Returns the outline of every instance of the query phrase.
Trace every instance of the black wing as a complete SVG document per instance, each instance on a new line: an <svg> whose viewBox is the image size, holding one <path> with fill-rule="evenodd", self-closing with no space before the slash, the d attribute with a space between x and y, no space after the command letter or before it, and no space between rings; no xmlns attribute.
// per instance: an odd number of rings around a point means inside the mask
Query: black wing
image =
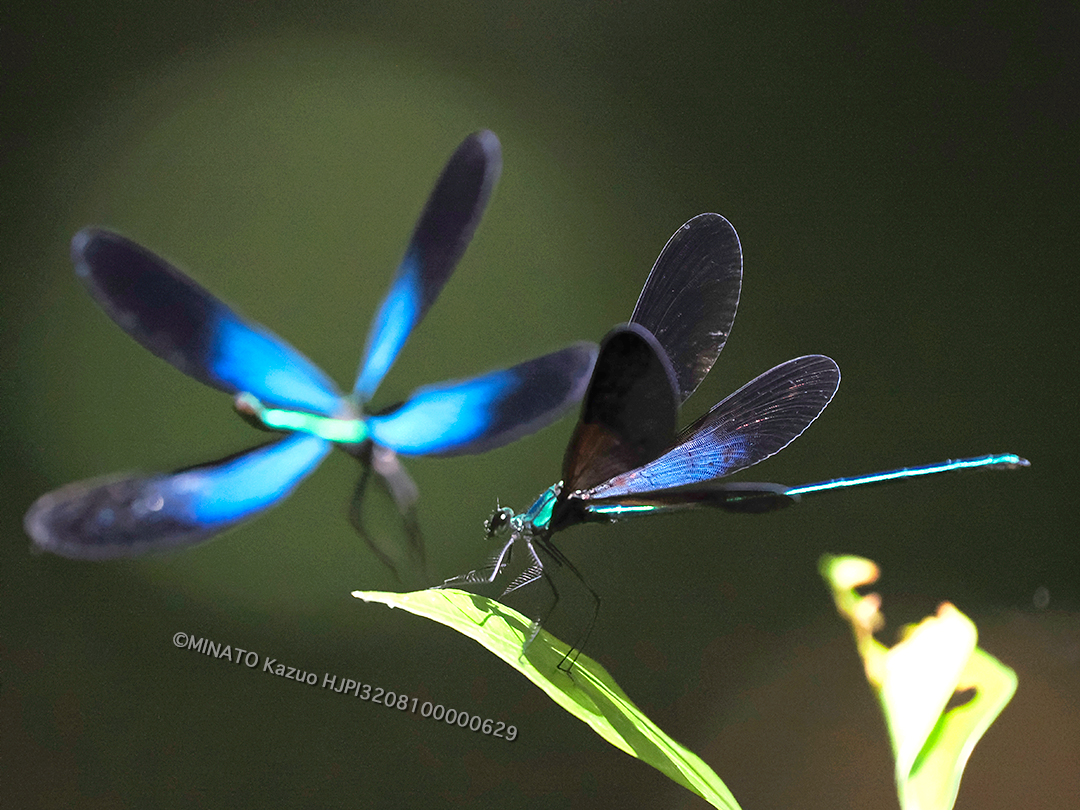
<svg viewBox="0 0 1080 810"><path fill-rule="evenodd" d="M712 367L730 334L739 300L742 276L742 254L739 239L732 225L720 214L706 213L690 219L669 240L654 265L635 307L631 321L645 327L653 334L667 353L677 378L681 404L691 395Z"/></svg>
<svg viewBox="0 0 1080 810"><path fill-rule="evenodd" d="M635 323L614 328L603 340L590 383L583 402L581 415L564 456L563 469L564 492L571 492L596 485L623 471L637 467L654 458L671 444L675 431L679 398L677 385L666 354L649 331Z"/></svg>

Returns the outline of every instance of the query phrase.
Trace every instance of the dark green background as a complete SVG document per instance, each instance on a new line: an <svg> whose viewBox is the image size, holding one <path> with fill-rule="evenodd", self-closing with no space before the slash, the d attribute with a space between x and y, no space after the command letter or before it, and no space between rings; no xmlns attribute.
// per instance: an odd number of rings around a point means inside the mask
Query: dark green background
<svg viewBox="0 0 1080 810"><path fill-rule="evenodd" d="M706 759L747 808L894 806L887 738L849 640L814 569L822 551L861 553L883 564L886 612L895 627L949 598L980 623L984 647L1019 670L1019 694L973 755L957 807L1068 808L1080 790L1080 582L1075 520L1077 392L1077 10L1045 4L913 4L869 11L861 4L693 3L104 3L5 11L0 27L0 266L3 272L3 448L0 800L4 807L703 807L702 802L607 744L474 644L423 620L349 598L351 589L394 587L343 518L357 467L338 453L281 508L220 540L166 560L90 565L30 553L20 519L33 498L68 481L124 469L168 469L233 452L260 438L232 415L227 398L196 385L134 344L97 309L74 280L66 250L72 232L89 223L117 228L189 269L204 284L302 349L344 385L351 382L368 323L440 166L466 132L491 127L504 142L505 174L470 252L379 392L388 403L423 383L461 377L602 334L628 316L655 255L680 223L702 211L720 211L737 227L746 252L743 297L730 345L687 409L687 420L769 366L801 354L824 352L839 361L845 381L821 420L791 447L746 477L794 483L992 451L1016 451L1034 462L1026 472L970 474L817 498L785 513L746 519L706 513L567 532L559 541L605 600L589 649L660 726ZM497 500L520 508L556 478L571 420L478 459L411 460L435 573L441 578L475 566L488 551L481 523ZM173 648L178 630L247 649L307 671L336 673L518 725L512 745Z"/></svg>

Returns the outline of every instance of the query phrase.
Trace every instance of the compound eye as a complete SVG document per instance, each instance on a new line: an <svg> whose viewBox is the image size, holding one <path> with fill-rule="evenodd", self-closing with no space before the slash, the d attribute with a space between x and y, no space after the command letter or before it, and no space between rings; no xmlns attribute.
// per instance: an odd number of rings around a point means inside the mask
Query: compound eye
<svg viewBox="0 0 1080 810"><path fill-rule="evenodd" d="M485 523L486 530L489 537L493 536L504 531L509 524L513 514L513 510L506 507L496 509Z"/></svg>

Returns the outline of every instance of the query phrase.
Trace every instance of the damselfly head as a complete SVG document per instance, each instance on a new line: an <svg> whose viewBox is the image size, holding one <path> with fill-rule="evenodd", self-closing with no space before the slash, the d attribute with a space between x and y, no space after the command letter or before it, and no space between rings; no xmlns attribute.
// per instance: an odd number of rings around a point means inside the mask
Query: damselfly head
<svg viewBox="0 0 1080 810"><path fill-rule="evenodd" d="M489 538L505 532L506 528L510 523L514 515L514 511L508 507L498 507L485 522L485 527L486 533Z"/></svg>

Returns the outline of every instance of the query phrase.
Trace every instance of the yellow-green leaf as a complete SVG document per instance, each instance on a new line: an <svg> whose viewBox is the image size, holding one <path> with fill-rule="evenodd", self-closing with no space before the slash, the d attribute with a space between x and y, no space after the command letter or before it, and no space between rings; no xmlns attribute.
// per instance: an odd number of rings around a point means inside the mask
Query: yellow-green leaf
<svg viewBox="0 0 1080 810"><path fill-rule="evenodd" d="M522 648L531 628L530 620L500 603L459 590L440 589L403 593L353 591L352 595L363 600L400 608L443 624L473 639L531 680L566 710L586 723L605 740L629 754L643 760L719 808L739 810L735 799L720 779L700 758L666 735L639 710L598 663L584 655L578 657L569 673L559 669L569 647L542 629L523 655Z"/></svg>
<svg viewBox="0 0 1080 810"><path fill-rule="evenodd" d="M963 769L975 745L1014 694L1017 683L1015 672L976 646L977 632L973 623L950 603L942 603L936 616L927 617L890 650L872 636L884 623L877 594L861 596L854 589L878 580L877 565L860 557L836 557L825 555L818 564L822 575L831 588L838 611L850 622L869 681L879 696L889 729L896 766L897 790L902 810L950 810L954 805ZM947 709L954 693L974 692L968 701Z"/></svg>

